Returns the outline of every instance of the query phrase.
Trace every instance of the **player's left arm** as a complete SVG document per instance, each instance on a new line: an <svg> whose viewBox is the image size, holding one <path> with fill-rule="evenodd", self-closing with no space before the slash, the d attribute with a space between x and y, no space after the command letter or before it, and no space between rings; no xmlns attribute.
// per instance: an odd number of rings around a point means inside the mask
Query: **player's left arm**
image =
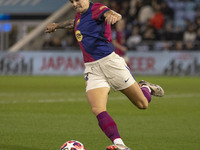
<svg viewBox="0 0 200 150"><path fill-rule="evenodd" d="M105 21L109 24L114 24L118 21L122 19L122 18L121 14L118 13L112 10L108 10L110 11L105 12L103 16L105 17Z"/></svg>

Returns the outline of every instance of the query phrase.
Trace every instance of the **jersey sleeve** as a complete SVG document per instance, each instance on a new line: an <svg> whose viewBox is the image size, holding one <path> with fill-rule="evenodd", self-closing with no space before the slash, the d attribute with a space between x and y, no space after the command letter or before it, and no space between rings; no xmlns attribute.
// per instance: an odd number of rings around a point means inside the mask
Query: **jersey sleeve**
<svg viewBox="0 0 200 150"><path fill-rule="evenodd" d="M108 7L100 3L96 3L92 6L91 10L92 12L92 17L94 20L98 20L102 21L102 15L106 12L110 10Z"/></svg>

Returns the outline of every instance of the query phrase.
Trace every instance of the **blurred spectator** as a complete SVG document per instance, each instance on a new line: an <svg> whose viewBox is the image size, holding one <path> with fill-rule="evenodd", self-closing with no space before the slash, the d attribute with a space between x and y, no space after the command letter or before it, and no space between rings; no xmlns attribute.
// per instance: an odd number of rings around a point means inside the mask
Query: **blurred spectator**
<svg viewBox="0 0 200 150"><path fill-rule="evenodd" d="M163 40L171 41L169 40L175 40L174 36L175 38L173 28L171 23L167 23L165 26L164 31L161 38Z"/></svg>
<svg viewBox="0 0 200 150"><path fill-rule="evenodd" d="M143 36L144 37L142 37L144 41L155 41L156 39L156 34L154 28L149 26L150 27L146 27L148 28L144 31Z"/></svg>
<svg viewBox="0 0 200 150"><path fill-rule="evenodd" d="M140 24L144 24L148 22L154 15L154 11L152 6L148 5L145 6L144 6L139 10L138 19L138 20Z"/></svg>
<svg viewBox="0 0 200 150"><path fill-rule="evenodd" d="M190 24L184 33L183 38L185 42L189 41L194 42L196 38L196 34L195 30L194 25L191 24L191 26Z"/></svg>
<svg viewBox="0 0 200 150"><path fill-rule="evenodd" d="M128 17L129 15L129 1L127 0L123 0L121 3L121 5L119 13L124 17Z"/></svg>
<svg viewBox="0 0 200 150"><path fill-rule="evenodd" d="M113 10L117 12L121 11L120 10L120 6L119 8L120 4L119 6L116 0L112 0L108 3L110 4L109 7Z"/></svg>
<svg viewBox="0 0 200 150"><path fill-rule="evenodd" d="M175 43L174 50L181 51L184 49L184 46L182 41L175 41Z"/></svg>
<svg viewBox="0 0 200 150"><path fill-rule="evenodd" d="M172 44L170 43L172 42L164 41L163 44L163 49L164 51L168 51L172 49L170 48Z"/></svg>
<svg viewBox="0 0 200 150"><path fill-rule="evenodd" d="M163 3L162 1L160 5L161 7L161 11L162 11L164 15L166 20L173 20L174 18L174 10L168 6L167 2L163 1Z"/></svg>
<svg viewBox="0 0 200 150"><path fill-rule="evenodd" d="M78 44L77 43L76 38L73 32L73 30L69 31L67 30L65 34L68 35L62 38L63 39L62 42L62 46L65 50L70 49L75 49L79 48Z"/></svg>
<svg viewBox="0 0 200 150"><path fill-rule="evenodd" d="M155 29L159 30L163 28L164 24L164 16L161 10L161 7L158 3L155 7L155 12L154 16L150 19L150 23L153 27L154 26Z"/></svg>
<svg viewBox="0 0 200 150"><path fill-rule="evenodd" d="M139 3L141 4L141 0L130 0L130 8L129 12L130 16L134 16L137 17L136 15L136 11L137 13L138 11L136 6L138 2ZM141 7L140 6L140 8L141 8Z"/></svg>
<svg viewBox="0 0 200 150"><path fill-rule="evenodd" d="M62 49L61 39L59 37L55 36L53 38L49 35L47 33L47 36L45 36L45 41L42 46L43 49L48 50L58 49Z"/></svg>
<svg viewBox="0 0 200 150"><path fill-rule="evenodd" d="M45 34L45 37L44 42L42 46L42 49L50 49L52 46L53 45L51 36L49 35L51 34Z"/></svg>
<svg viewBox="0 0 200 150"><path fill-rule="evenodd" d="M183 32L180 26L176 26L175 29L174 36L174 40L179 41L183 40Z"/></svg>
<svg viewBox="0 0 200 150"><path fill-rule="evenodd" d="M143 2L144 7L145 6L148 5L152 5L154 7L153 5L155 4L153 3L159 3L163 0L142 0Z"/></svg>
<svg viewBox="0 0 200 150"><path fill-rule="evenodd" d="M52 47L57 48L62 48L61 39L58 37L54 36L52 42L53 46L52 44Z"/></svg>
<svg viewBox="0 0 200 150"><path fill-rule="evenodd" d="M195 20L196 28L200 28L200 16L198 16Z"/></svg>
<svg viewBox="0 0 200 150"><path fill-rule="evenodd" d="M200 26L197 30L196 42L197 50L200 50Z"/></svg>
<svg viewBox="0 0 200 150"><path fill-rule="evenodd" d="M164 42L162 41L156 41L154 44L154 49L152 50L159 51L163 50L164 44Z"/></svg>
<svg viewBox="0 0 200 150"><path fill-rule="evenodd" d="M137 26L133 26L132 31L132 33L127 40L127 45L129 49L135 49L135 45L136 47L140 42L141 44L142 38L140 34L140 28Z"/></svg>
<svg viewBox="0 0 200 150"><path fill-rule="evenodd" d="M197 30L196 40L199 44L200 40L200 26Z"/></svg>
<svg viewBox="0 0 200 150"><path fill-rule="evenodd" d="M185 48L183 49L188 50L195 50L195 44L193 42L189 41L188 41L186 42L185 43Z"/></svg>
<svg viewBox="0 0 200 150"><path fill-rule="evenodd" d="M171 50L172 42L168 41L156 41L154 45L154 49L152 50L159 51L163 51L161 50L166 51L167 51Z"/></svg>
<svg viewBox="0 0 200 150"><path fill-rule="evenodd" d="M129 14L131 19L133 20L137 18L138 18L138 16L140 9L144 6L142 4L142 0L132 0L130 1L130 5Z"/></svg>
<svg viewBox="0 0 200 150"><path fill-rule="evenodd" d="M192 24L194 23L190 21L192 20L186 19L185 20L185 29L186 29Z"/></svg>
<svg viewBox="0 0 200 150"><path fill-rule="evenodd" d="M127 47L125 45L125 39L126 35L125 34L125 22L123 19L119 21L116 24L115 29L112 33L112 42L115 47L115 52L120 56L125 58L125 60L128 60L125 57L125 54L127 50Z"/></svg>
<svg viewBox="0 0 200 150"><path fill-rule="evenodd" d="M63 41L62 39L62 46L64 49L71 48L73 47L75 43L74 42L74 37L72 36L67 36L66 39L65 37Z"/></svg>

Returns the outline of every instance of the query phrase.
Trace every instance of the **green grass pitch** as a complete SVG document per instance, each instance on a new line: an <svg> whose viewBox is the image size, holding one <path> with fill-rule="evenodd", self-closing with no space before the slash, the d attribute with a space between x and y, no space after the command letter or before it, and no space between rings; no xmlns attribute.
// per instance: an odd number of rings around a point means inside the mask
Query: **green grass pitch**
<svg viewBox="0 0 200 150"><path fill-rule="evenodd" d="M85 145L86 150L105 150L105 147L111 143L100 129L96 119L92 114L85 95L85 82L83 77L47 76L0 76L0 150L59 150L62 144L67 141L72 139L80 141ZM152 101L147 110L139 110L123 95L119 92L115 92L111 91L108 102L108 111L116 122L120 133L126 145L133 150L200 150L200 77L156 77L136 76L137 81L142 79L162 85L165 91L165 96L161 98L152 97Z"/></svg>

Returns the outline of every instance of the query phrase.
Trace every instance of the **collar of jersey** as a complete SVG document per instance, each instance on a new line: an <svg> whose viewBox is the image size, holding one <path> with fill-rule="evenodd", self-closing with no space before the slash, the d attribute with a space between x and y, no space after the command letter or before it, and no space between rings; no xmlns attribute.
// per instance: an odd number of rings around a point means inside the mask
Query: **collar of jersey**
<svg viewBox="0 0 200 150"><path fill-rule="evenodd" d="M93 7L93 2L90 2L90 5L86 12L82 14L80 14L81 16L82 17L88 14L91 9L92 5Z"/></svg>

